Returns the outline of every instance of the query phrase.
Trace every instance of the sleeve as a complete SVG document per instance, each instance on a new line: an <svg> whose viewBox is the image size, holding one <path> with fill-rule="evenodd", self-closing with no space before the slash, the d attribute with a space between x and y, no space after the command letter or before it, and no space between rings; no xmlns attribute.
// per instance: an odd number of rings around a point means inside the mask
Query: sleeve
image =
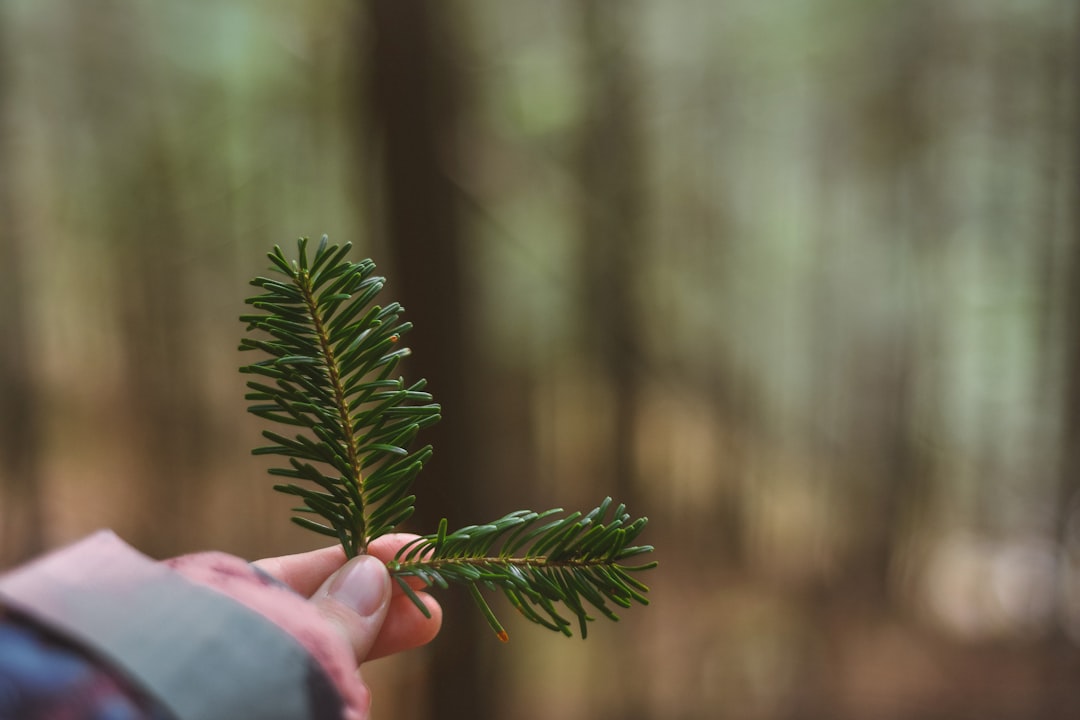
<svg viewBox="0 0 1080 720"><path fill-rule="evenodd" d="M51 635L25 618L8 613L0 616L0 718L18 718L22 720L54 720L58 718L73 720L172 720L164 708L139 692L111 669L97 662L79 648Z"/></svg>
<svg viewBox="0 0 1080 720"><path fill-rule="evenodd" d="M236 718L264 718L268 720L335 720L346 716L345 703L327 669L335 666L311 651L320 647L318 630L284 629L259 610L257 601L234 597L191 576L199 574L146 558L108 531L101 531L74 545L48 555L0 577L0 605L83 653L83 661L102 668L135 698L147 697L146 707L160 707L159 717L180 720L232 720ZM16 658L6 680L0 664L0 696L6 684L32 681L25 673L30 656L18 656L18 647L26 647L27 633L12 625L1 639L0 653ZM233 585L248 587L255 571L238 558L208 553L216 566L213 575L231 575ZM257 599L278 592L277 605L288 597L301 617L309 604L283 587L261 592L245 591ZM323 646L319 655L332 655L341 649ZM55 678L62 674L41 668L43 673ZM189 560L178 564L199 566Z"/></svg>

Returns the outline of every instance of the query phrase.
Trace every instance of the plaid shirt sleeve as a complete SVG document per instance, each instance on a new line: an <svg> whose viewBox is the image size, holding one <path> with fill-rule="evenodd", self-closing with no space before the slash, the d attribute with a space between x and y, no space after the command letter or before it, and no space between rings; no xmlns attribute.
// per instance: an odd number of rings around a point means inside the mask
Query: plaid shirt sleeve
<svg viewBox="0 0 1080 720"><path fill-rule="evenodd" d="M0 615L0 720L171 720L171 716L152 700L141 695L118 674L74 645L49 633L21 616L9 613Z"/></svg>

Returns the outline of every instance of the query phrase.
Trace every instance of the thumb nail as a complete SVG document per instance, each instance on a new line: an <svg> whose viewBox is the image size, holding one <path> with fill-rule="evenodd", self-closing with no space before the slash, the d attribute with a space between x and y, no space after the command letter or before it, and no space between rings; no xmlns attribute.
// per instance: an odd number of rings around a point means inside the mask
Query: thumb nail
<svg viewBox="0 0 1080 720"><path fill-rule="evenodd" d="M370 556L359 556L351 560L338 571L328 588L328 595L363 616L373 615L379 610L389 594L389 575L384 565L377 558Z"/></svg>

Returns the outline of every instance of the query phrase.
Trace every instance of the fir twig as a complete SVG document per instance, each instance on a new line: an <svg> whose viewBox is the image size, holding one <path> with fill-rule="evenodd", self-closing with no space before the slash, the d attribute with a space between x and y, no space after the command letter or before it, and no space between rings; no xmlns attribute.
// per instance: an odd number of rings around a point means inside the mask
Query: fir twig
<svg viewBox="0 0 1080 720"><path fill-rule="evenodd" d="M262 435L271 442L253 452L287 458L286 466L270 468L270 474L296 481L274 485L276 490L300 499L293 521L305 528L337 539L350 557L365 552L370 541L391 531L412 515L415 498L408 490L432 451L430 446L408 450L420 429L438 421L440 410L419 380L411 385L391 376L407 350L397 344L412 325L401 320L402 306L372 304L385 283L370 260L346 261L350 245L330 245L325 236L309 260L307 238L298 241L298 259L289 261L278 246L268 255L281 279L258 277L251 282L263 292L245 301L256 311L240 317L254 336L241 339L240 349L261 351L267 357L240 370L257 378L248 381L249 412L290 429L291 435L265 430ZM508 637L481 592L481 588L500 590L525 619L571 636L571 622L560 613L557 604L576 617L581 636L586 637L590 606L613 621L619 618L609 605L647 604L647 587L630 574L654 567L655 563L628 565L624 561L652 550L651 546L632 546L648 520L633 519L609 498L587 514L577 512L557 518L561 510L514 512L492 523L448 532L445 518L436 532L406 545L388 565L401 587L423 613L429 612L406 579L417 578L428 586L465 585L500 640Z"/></svg>
<svg viewBox="0 0 1080 720"><path fill-rule="evenodd" d="M250 331L262 331L268 338L242 338L240 350L259 350L270 357L240 369L261 379L248 381L249 411L262 418L297 429L292 437L267 430L262 435L272 443L253 452L288 457L288 466L270 469L271 475L306 481L311 485L279 484L274 489L301 499L294 522L304 527L339 540L350 557L366 551L368 542L392 530L412 514L414 497L407 490L432 451L429 445L411 453L406 449L420 429L439 420L439 407L423 389L423 380L407 386L402 378L390 376L407 350L396 345L412 325L399 319L402 308L396 302L383 307L371 303L386 281L373 273L375 266L369 259L354 263L344 260L351 245L331 246L324 237L309 262L306 238L298 242L298 260L288 261L278 246L269 255L276 271L286 276L284 281L259 276L250 282L264 292L245 301L259 312L240 317Z"/></svg>
<svg viewBox="0 0 1080 720"><path fill-rule="evenodd" d="M607 497L601 505L584 516L580 511L552 520L561 510L513 512L490 524L466 527L448 534L444 519L437 533L419 538L401 549L390 566L406 593L415 598L404 578L411 576L421 579L425 584L446 587L452 583L467 585L492 628L503 641L507 636L479 591L479 586L500 590L526 619L570 636L571 624L554 605L559 602L576 617L582 638L587 636L587 622L593 619L586 608L590 605L610 620L619 620L607 602L627 609L635 602L645 605L648 588L630 573L652 568L657 564L625 565L626 560L651 551L653 547L631 545L646 525L645 517L632 521L621 504L613 510L611 521L604 521L613 500Z"/></svg>

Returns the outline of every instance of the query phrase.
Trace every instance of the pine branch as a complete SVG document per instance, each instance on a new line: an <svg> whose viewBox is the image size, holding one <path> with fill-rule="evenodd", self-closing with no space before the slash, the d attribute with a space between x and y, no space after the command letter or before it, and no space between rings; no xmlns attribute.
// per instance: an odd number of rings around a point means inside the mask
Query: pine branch
<svg viewBox="0 0 1080 720"><path fill-rule="evenodd" d="M390 566L403 590L426 612L405 580L415 576L430 586L446 587L452 583L467 585L497 636L505 641L508 636L479 591L479 586L501 590L513 606L528 620L571 636L571 623L560 614L554 603L561 603L577 618L582 639L587 636L587 622L593 619L586 608L589 604L610 620L619 619L607 602L629 609L634 602L647 606L647 587L629 573L653 568L657 564L627 565L622 561L652 551L653 547L630 545L647 524L645 517L631 521L622 504L613 511L611 521L603 522L613 500L609 498L585 516L578 511L551 521L561 510L513 512L490 524L466 527L448 535L445 518L440 524L438 532L415 540L402 548Z"/></svg>
<svg viewBox="0 0 1080 720"><path fill-rule="evenodd" d="M249 411L262 418L299 429L292 437L267 430L262 435L272 443L253 452L288 457L288 466L270 469L271 475L306 481L315 487L284 482L274 489L301 499L294 523L339 540L350 557L365 552L368 542L392 530L412 514L414 497L407 490L431 453L430 445L410 453L406 448L421 428L439 420L439 408L423 390L424 380L407 387L402 379L389 377L408 350L395 346L412 325L398 320L402 309L396 302L383 307L371 304L386 280L372 274L376 266L369 259L354 263L344 260L351 246L330 246L324 236L309 263L306 238L298 242L298 260L289 262L278 246L268 256L287 281L258 277L250 282L264 292L245 301L260 313L241 316L249 331L261 331L270 338L242 338L240 350L259 350L270 357L240 370L273 381L249 380Z"/></svg>
<svg viewBox="0 0 1080 720"><path fill-rule="evenodd" d="M278 246L268 256L284 280L259 277L250 282L263 292L245 301L257 312L240 317L254 336L241 339L240 350L257 350L268 357L240 370L257 378L247 381L250 413L291 429L292 435L263 430L270 443L252 452L287 458L286 466L270 468L270 474L296 481L277 484L274 489L300 499L293 521L309 530L338 539L349 557L364 553L372 540L395 529L413 513L415 497L408 490L432 452L431 446L407 450L421 429L440 420L440 411L421 380L411 385L391 375L408 350L397 345L412 325L399 319L403 309L396 302L383 307L372 303L384 284L370 259L354 263L345 260L351 245L333 246L324 237L309 260L307 238L298 241L298 259L290 262ZM429 612L407 581L415 577L428 586L465 585L500 640L508 638L480 589L500 590L528 620L570 636L572 624L558 610L558 603L576 617L582 638L587 634L590 606L609 619L619 619L608 603L625 608L646 603L647 587L630 574L655 567L656 563L627 565L624 561L652 550L652 546L632 546L648 520L632 520L621 504L612 510L610 497L586 515L576 512L554 520L561 510L515 512L489 524L448 532L445 518L436 532L404 546L389 566L398 583L422 612Z"/></svg>

